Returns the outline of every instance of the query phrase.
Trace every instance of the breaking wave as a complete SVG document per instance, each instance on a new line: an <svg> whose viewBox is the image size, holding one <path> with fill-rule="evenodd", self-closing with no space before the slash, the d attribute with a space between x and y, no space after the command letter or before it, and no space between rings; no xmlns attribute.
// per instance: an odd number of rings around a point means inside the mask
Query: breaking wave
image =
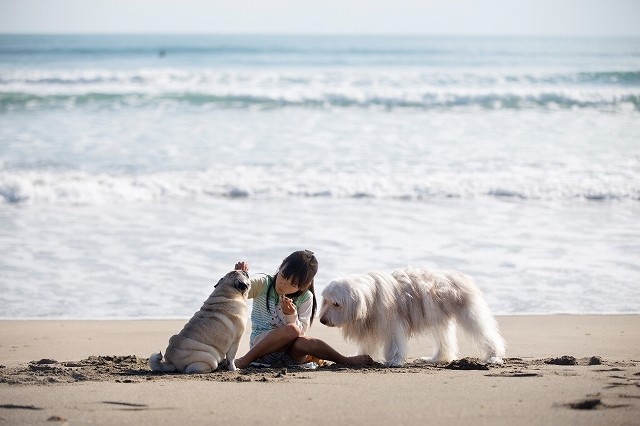
<svg viewBox="0 0 640 426"><path fill-rule="evenodd" d="M109 108L127 106L153 106L171 104L217 107L221 108L336 107L380 108L416 108L423 109L446 108L514 109L544 108L549 109L587 108L640 110L640 72L633 71L562 74L541 74L449 73L362 71L325 71L318 73L299 71L216 72L205 70L146 69L127 71L7 71L0 73L0 111L87 107Z"/></svg>
<svg viewBox="0 0 640 426"><path fill-rule="evenodd" d="M231 198L298 198L303 197L396 199L410 201L455 198L510 198L524 200L640 200L640 179L635 175L583 176L568 176L537 172L515 178L510 174L471 173L464 175L454 175L443 173L432 174L427 178L395 177L391 178L377 175L325 174L311 172L302 177L296 174L289 176L241 167L229 171L177 172L157 173L137 176L125 175L92 174L79 171L32 170L0 172L0 204L59 204L70 205L115 204L139 202L160 202L170 200L193 200Z"/></svg>

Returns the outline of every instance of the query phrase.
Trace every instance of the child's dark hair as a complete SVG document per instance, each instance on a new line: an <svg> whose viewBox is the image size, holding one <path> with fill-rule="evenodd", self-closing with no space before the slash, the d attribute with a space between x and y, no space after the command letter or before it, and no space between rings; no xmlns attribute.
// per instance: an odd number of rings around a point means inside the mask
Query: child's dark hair
<svg viewBox="0 0 640 426"><path fill-rule="evenodd" d="M312 293L313 305L312 304L311 325L317 309L317 302L314 289L314 278L318 269L318 262L313 252L309 250L300 250L292 253L283 260L279 268L267 290L267 309L270 313L269 304L269 299L270 293L275 285L278 274L282 274L283 278L290 279L292 284L298 287L298 291L288 296L294 301L308 290Z"/></svg>

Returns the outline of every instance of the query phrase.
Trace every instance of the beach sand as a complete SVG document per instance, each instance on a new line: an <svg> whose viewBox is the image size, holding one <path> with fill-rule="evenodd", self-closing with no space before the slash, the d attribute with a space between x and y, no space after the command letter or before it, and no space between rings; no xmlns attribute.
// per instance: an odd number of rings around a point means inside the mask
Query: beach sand
<svg viewBox="0 0 640 426"><path fill-rule="evenodd" d="M605 315L599 316L554 315L550 316L502 316L497 319L509 346L504 365L485 369L458 369L426 365L413 361L431 353L433 346L428 338L411 340L408 364L402 368L371 367L354 369L333 365L311 370L274 368L216 372L203 375L158 374L149 372L146 362L150 353L165 349L170 336L182 328L184 320L85 321L0 321L0 424L312 424L316 425L377 424L614 424L640 425L640 315ZM343 340L338 330L326 328L316 321L309 334L323 339L345 354L355 353L355 347ZM474 357L478 355L462 337L460 357ZM246 334L238 353L243 354L249 348ZM487 368L470 358L470 368Z"/></svg>

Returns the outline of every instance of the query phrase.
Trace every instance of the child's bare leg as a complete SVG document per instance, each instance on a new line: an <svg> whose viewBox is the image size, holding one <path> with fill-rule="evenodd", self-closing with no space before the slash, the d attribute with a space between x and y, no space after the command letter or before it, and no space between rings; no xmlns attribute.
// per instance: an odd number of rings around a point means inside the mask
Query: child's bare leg
<svg viewBox="0 0 640 426"><path fill-rule="evenodd" d="M250 363L261 357L273 352L285 352L292 342L298 338L301 333L299 328L294 324L287 324L287 325L271 331L261 340L256 344L243 356L235 360L235 364L237 368L244 368L249 367Z"/></svg>
<svg viewBox="0 0 640 426"><path fill-rule="evenodd" d="M299 336L293 343L287 352L290 357L296 361L303 362L308 354L318 358L334 362L339 364L355 366L369 365L373 364L372 358L367 355L361 355L348 357L341 354L334 349L322 340L303 336Z"/></svg>

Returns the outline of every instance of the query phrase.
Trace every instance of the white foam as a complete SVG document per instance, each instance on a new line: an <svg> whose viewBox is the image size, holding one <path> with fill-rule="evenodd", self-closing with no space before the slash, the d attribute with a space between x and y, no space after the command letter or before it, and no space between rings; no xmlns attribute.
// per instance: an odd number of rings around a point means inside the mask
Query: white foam
<svg viewBox="0 0 640 426"><path fill-rule="evenodd" d="M214 170L199 172L178 172L156 173L135 176L98 174L76 171L28 170L0 171L0 202L14 204L50 204L71 205L118 204L136 202L161 202L169 200L195 200L211 198L306 198L310 197L351 198L369 197L387 199L419 200L449 198L503 197L536 200L640 200L640 176L622 173L599 176L592 173L570 175L534 169L505 172L437 172L424 176L409 173L389 175L361 172L356 174L337 170L330 173L311 170L304 172L298 170L237 166L222 170L218 167Z"/></svg>
<svg viewBox="0 0 640 426"><path fill-rule="evenodd" d="M572 107L637 108L640 103L639 82L635 84L593 84L588 81L571 83L571 75L543 75L534 78L529 74L508 75L503 72L475 71L424 72L412 70L328 70L316 72L301 70L266 70L222 71L170 69L107 70L32 70L0 71L0 89L6 94L1 97L4 108L15 108L24 105L32 108L94 103L109 105L134 105L173 102L222 105L278 105L383 107L414 107L421 108L474 106L491 109L512 108L568 108Z"/></svg>

